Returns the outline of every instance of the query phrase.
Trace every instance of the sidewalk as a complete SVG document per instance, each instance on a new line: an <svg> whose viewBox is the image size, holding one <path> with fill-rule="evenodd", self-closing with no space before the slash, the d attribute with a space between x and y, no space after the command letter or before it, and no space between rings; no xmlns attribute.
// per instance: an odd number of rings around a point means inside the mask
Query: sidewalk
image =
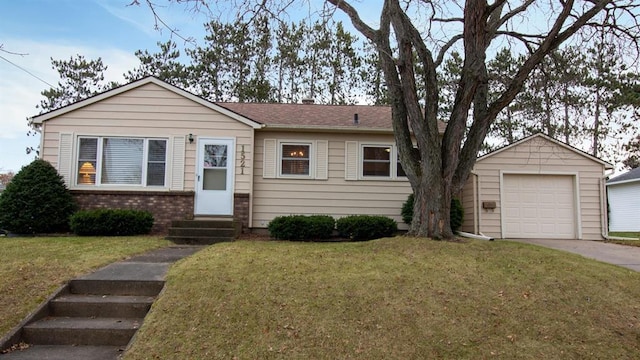
<svg viewBox="0 0 640 360"><path fill-rule="evenodd" d="M535 239L515 239L510 241L532 244L569 252L581 255L585 257L623 267L640 272L640 247L628 246L597 241L575 240L557 240Z"/></svg>

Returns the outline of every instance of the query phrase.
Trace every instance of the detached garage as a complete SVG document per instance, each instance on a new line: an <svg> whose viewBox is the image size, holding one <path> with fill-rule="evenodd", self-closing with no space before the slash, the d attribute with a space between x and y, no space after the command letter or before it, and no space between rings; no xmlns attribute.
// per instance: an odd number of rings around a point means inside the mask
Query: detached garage
<svg viewBox="0 0 640 360"><path fill-rule="evenodd" d="M536 134L479 158L463 191L462 198L466 216L461 230L497 238L529 238L601 240L606 232L606 206L604 186L605 171L613 168L610 164L563 143L542 134Z"/></svg>

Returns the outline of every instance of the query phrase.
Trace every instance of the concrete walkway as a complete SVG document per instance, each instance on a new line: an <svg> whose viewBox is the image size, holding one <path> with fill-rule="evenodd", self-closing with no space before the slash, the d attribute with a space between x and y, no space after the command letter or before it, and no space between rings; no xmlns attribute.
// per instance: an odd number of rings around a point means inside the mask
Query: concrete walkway
<svg viewBox="0 0 640 360"><path fill-rule="evenodd" d="M628 246L602 242L598 241L572 240L557 240L535 239L517 239L512 241L537 245L578 254L583 256L589 258L634 270L640 272L640 247Z"/></svg>
<svg viewBox="0 0 640 360"><path fill-rule="evenodd" d="M49 301L25 319L19 328L0 340L0 351L20 342L31 343L27 349L0 355L0 360L73 360L77 359L112 360L118 359L131 337L140 326L147 311L157 294L161 291L169 267L178 260L191 255L205 247L203 246L180 245L153 250L126 260L110 264L92 273L73 280L51 297ZM56 313L56 306L51 306L52 302L69 300L69 298L77 299L71 305L71 310L66 310L64 315ZM120 330L130 331L121 343L110 343L120 340ZM40 331L44 334L38 336L36 341L30 338L29 332ZM143 314L137 314L142 305ZM141 305L142 299L149 303ZM116 319L113 313L121 314ZM86 336L90 341L84 341ZM129 310L135 314L128 314Z"/></svg>

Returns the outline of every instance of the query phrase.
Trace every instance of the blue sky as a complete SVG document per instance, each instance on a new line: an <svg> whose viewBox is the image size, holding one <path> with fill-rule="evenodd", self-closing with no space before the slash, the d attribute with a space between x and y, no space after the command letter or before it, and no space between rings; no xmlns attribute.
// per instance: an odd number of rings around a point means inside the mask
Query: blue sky
<svg viewBox="0 0 640 360"><path fill-rule="evenodd" d="M57 84L57 73L51 69L50 58L67 59L76 54L81 54L88 58L100 57L108 67L106 74L107 80L124 81L122 74L136 66L138 62L133 53L140 48L155 52L158 41L167 41L171 35L167 30L160 31L154 30L154 19L150 10L143 6L127 6L132 0L0 0L0 42L4 50L27 55L19 56L0 51L0 87L0 172L17 171L33 159L33 155L26 155L25 150L27 146L37 147L40 138L26 136L28 129L26 118L38 114L36 106L43 98L39 93L49 87L37 77L51 84ZM205 16L186 12L182 6L170 5L157 8L165 21L177 28L186 36L201 37ZM9 63L9 61L31 72L35 77ZM177 43L182 41L174 37Z"/></svg>
<svg viewBox="0 0 640 360"><path fill-rule="evenodd" d="M39 136L29 138L26 118L39 114L36 106L44 98L39 94L50 87L46 83L57 85L58 75L51 67L50 58L67 59L79 53L89 59L101 58L108 67L105 77L107 81L125 82L122 74L136 66L138 61L133 52L143 48L155 53L158 41L164 42L171 38L171 32L165 29L160 31L155 30L153 13L145 6L128 6L133 0L0 0L0 43L4 50L25 55L15 55L0 51L0 88L0 172L17 171L34 159L34 155L26 155L25 148L31 146L35 148L39 143ZM204 33L203 24L207 21L206 14L189 12L183 5L171 4L164 0L158 0L156 10L163 20L185 37L202 38ZM380 9L380 0L354 1L362 6L361 14L365 19L369 14L375 19ZM301 7L293 10L300 13L308 13L308 8ZM183 46L184 41L174 36L174 41ZM228 17L233 15L233 11L223 12ZM22 67L33 75L19 69L15 65ZM344 15L341 21L348 23Z"/></svg>

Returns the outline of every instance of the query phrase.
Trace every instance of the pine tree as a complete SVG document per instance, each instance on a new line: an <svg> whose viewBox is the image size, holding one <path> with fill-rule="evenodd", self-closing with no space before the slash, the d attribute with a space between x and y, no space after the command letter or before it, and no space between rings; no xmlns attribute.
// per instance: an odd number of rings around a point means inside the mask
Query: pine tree
<svg viewBox="0 0 640 360"><path fill-rule="evenodd" d="M184 87L188 86L187 68L178 60L180 57L180 52L177 48L176 43L169 39L166 43L157 42L160 51L154 54L150 53L146 50L138 50L134 53L140 61L139 66L123 75L127 81L133 81L150 75L155 76L162 80L177 86Z"/></svg>
<svg viewBox="0 0 640 360"><path fill-rule="evenodd" d="M58 72L60 78L57 87L48 89L41 92L46 99L42 100L38 107L42 113L56 109L87 98L98 93L117 86L117 84L111 83L104 83L104 73L108 67L104 65L101 58L94 60L88 60L82 55L71 56L69 60L55 60L51 57L52 68Z"/></svg>

